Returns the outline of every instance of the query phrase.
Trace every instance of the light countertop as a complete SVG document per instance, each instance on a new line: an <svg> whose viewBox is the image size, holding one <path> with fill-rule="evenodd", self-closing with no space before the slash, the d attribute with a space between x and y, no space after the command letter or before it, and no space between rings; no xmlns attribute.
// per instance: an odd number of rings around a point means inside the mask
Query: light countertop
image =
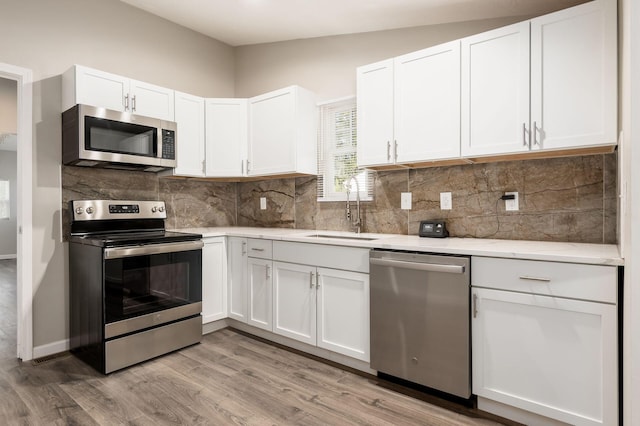
<svg viewBox="0 0 640 426"><path fill-rule="evenodd" d="M232 236L263 239L367 248L371 248L480 256L548 261L618 266L623 265L624 261L616 245L512 240L461 238L423 238L416 236L389 234L376 234L364 233L359 235L347 232L276 228L240 227L211 227L209 228L193 228L173 229L179 232L188 232L202 234L205 238L209 237Z"/></svg>

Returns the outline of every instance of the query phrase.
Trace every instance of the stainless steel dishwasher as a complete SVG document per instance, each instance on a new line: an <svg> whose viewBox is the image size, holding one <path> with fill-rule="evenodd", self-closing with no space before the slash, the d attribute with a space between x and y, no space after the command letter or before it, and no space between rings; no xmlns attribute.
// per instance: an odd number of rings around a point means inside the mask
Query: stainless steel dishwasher
<svg viewBox="0 0 640 426"><path fill-rule="evenodd" d="M470 257L425 254L377 250L371 250L370 255L370 317L371 367L381 373L400 378L464 398L469 398L471 394L470 361Z"/></svg>

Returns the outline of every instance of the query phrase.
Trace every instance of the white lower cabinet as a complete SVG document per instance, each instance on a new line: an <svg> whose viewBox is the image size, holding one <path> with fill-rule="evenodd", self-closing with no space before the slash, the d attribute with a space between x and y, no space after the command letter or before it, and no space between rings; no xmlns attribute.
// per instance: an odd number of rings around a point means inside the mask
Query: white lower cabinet
<svg viewBox="0 0 640 426"><path fill-rule="evenodd" d="M227 317L227 262L226 241L225 237L204 238L204 246L202 250L202 317L203 323L207 323L218 320L223 319Z"/></svg>
<svg viewBox="0 0 640 426"><path fill-rule="evenodd" d="M618 425L617 307L609 301L616 296L616 268L612 267L484 258L474 258L472 266L472 349L473 393L481 397L552 419L575 425ZM569 290L573 291L573 297L559 297L553 294L565 294ZM514 418L520 422L526 418Z"/></svg>
<svg viewBox="0 0 640 426"><path fill-rule="evenodd" d="M367 362L369 361L369 293L368 250L355 248L281 242L274 242L273 251L274 264L273 287L274 324L273 331L278 334L309 344ZM366 272L352 271L325 267L332 265L343 268L348 267Z"/></svg>
<svg viewBox="0 0 640 426"><path fill-rule="evenodd" d="M274 262L274 280L273 285L274 293L274 332L309 344L316 345L316 268L311 266L280 262Z"/></svg>
<svg viewBox="0 0 640 426"><path fill-rule="evenodd" d="M247 324L270 331L272 331L272 261L268 259L256 258L249 257L247 261L248 267L248 313Z"/></svg>
<svg viewBox="0 0 640 426"><path fill-rule="evenodd" d="M247 310L248 300L247 269L248 265L247 246L247 239L240 237L228 237L227 241L228 265L228 316L236 320L246 323L248 320Z"/></svg>
<svg viewBox="0 0 640 426"><path fill-rule="evenodd" d="M318 286L317 297L317 346L358 359L369 362L370 358L369 327L369 275L365 273L318 268L317 273Z"/></svg>

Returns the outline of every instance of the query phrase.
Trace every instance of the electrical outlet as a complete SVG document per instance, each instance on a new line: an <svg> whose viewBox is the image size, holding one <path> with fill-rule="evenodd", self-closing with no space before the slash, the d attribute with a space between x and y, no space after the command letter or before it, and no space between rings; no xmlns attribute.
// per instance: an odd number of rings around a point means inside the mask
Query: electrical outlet
<svg viewBox="0 0 640 426"><path fill-rule="evenodd" d="M412 206L412 193L410 192L405 192L401 193L401 209L406 210L411 210Z"/></svg>
<svg viewBox="0 0 640 426"><path fill-rule="evenodd" d="M266 197L260 197L260 209L262 210L266 210L267 206L266 199Z"/></svg>
<svg viewBox="0 0 640 426"><path fill-rule="evenodd" d="M505 210L508 211L518 211L519 209L519 201L518 192L505 192L505 195L514 195L515 198L511 200L505 200Z"/></svg>
<svg viewBox="0 0 640 426"><path fill-rule="evenodd" d="M451 192L444 192L440 193L440 209L443 210L451 210L452 208L452 196Z"/></svg>

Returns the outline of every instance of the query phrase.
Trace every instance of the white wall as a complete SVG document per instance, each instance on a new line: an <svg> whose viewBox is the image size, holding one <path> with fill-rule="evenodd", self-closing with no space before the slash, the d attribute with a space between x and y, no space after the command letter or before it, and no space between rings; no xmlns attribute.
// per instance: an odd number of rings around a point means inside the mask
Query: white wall
<svg viewBox="0 0 640 426"><path fill-rule="evenodd" d="M68 336L68 281L66 247L61 241L61 145L60 134L61 74L73 64L77 63L186 92L208 96L234 96L234 52L231 47L114 0L2 1L0 17L0 61L32 70L34 79L33 132L33 264L33 296L34 346L63 342Z"/></svg>
<svg viewBox="0 0 640 426"><path fill-rule="evenodd" d="M339 98L356 94L355 73L356 67L403 54L524 20L526 17L485 20L366 33L243 46L236 48L236 81L235 91L237 97L249 97L294 84L310 89L316 93L319 101Z"/></svg>
<svg viewBox="0 0 640 426"><path fill-rule="evenodd" d="M16 196L17 186L17 156L15 151L6 151L0 150L0 180L9 180L11 200L10 205L10 216L8 220L0 220L0 259L15 256L17 252L17 217L16 213L17 209Z"/></svg>
<svg viewBox="0 0 640 426"><path fill-rule="evenodd" d="M621 246L625 259L624 311L623 328L623 420L625 425L640 425L640 340L640 290L638 286L640 279L640 171L638 165L640 161L640 5L634 0L619 0L620 48L620 123L623 136L620 147L620 178L623 201L621 212Z"/></svg>

